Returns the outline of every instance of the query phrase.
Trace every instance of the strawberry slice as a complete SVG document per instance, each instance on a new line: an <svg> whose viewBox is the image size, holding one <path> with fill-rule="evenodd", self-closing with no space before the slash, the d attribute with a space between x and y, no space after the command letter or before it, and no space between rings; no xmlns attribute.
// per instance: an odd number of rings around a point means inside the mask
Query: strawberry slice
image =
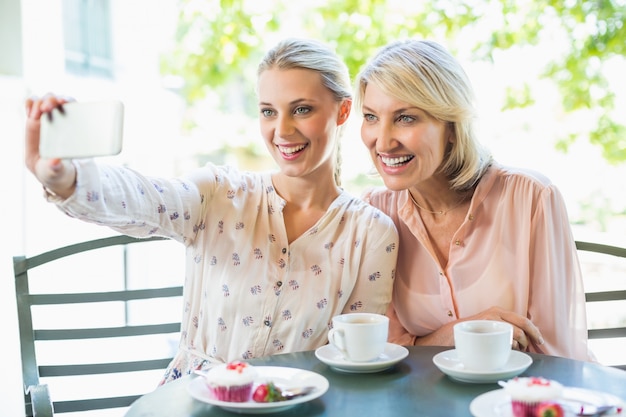
<svg viewBox="0 0 626 417"><path fill-rule="evenodd" d="M563 408L560 404L553 402L543 402L537 406L535 414L536 417L564 417L564 412Z"/></svg>
<svg viewBox="0 0 626 417"><path fill-rule="evenodd" d="M281 390L272 382L267 382L269 383L264 383L257 386L253 394L253 400L256 402L273 402L282 401L286 399L282 396Z"/></svg>

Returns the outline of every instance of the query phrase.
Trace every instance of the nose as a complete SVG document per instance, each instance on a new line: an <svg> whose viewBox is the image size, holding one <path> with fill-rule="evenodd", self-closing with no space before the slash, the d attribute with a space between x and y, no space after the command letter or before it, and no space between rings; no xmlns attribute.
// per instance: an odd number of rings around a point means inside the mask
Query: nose
<svg viewBox="0 0 626 417"><path fill-rule="evenodd" d="M396 143L395 139L393 126L388 123L382 122L377 123L371 127L371 136L375 141L375 145L376 149L380 152L384 152L394 148Z"/></svg>
<svg viewBox="0 0 626 417"><path fill-rule="evenodd" d="M292 118L288 115L281 115L277 117L275 130L276 132L276 136L283 138L289 137L289 136L293 135L295 131L295 127Z"/></svg>

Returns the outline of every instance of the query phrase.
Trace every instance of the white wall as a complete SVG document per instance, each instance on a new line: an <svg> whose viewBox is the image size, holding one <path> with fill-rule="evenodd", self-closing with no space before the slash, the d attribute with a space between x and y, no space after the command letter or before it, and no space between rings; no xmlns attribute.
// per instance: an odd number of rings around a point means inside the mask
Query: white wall
<svg viewBox="0 0 626 417"><path fill-rule="evenodd" d="M2 335L4 364L3 376L0 380L0 402L4 416L22 416L21 363L19 357L16 308L11 257L22 252L24 247L23 208L23 175L22 150L20 138L23 124L23 113L21 104L24 93L22 84L19 79L0 76L0 129L0 154L2 154L2 169L0 170L3 186L0 208L0 218L4 219L0 250L0 322L0 335Z"/></svg>
<svg viewBox="0 0 626 417"><path fill-rule="evenodd" d="M61 0L0 0L0 135L1 174L3 179L0 215L4 222L0 255L0 331L3 338L3 375L0 379L0 416L23 416L19 343L11 257L20 254L32 255L55 247L94 237L114 234L107 229L82 223L67 217L43 199L40 186L25 168L23 162L23 131L25 120L23 105L25 97L53 92L72 96L81 101L110 98L120 99L126 103L125 141L123 153L111 159L117 163L128 163L148 173L156 172L170 176L175 170L173 155L177 154L167 145L177 139L181 105L179 99L159 86L158 50L171 35L169 31L176 19L175 2L170 0L112 0L112 12L115 23L114 54L119 63L115 82L67 76L64 71Z"/></svg>

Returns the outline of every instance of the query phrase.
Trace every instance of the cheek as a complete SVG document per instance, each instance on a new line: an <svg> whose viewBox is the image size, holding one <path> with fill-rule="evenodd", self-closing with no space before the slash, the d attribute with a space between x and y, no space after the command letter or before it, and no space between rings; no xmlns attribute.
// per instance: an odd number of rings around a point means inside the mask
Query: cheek
<svg viewBox="0 0 626 417"><path fill-rule="evenodd" d="M270 124L265 122L260 122L259 126L261 135L264 140L268 141L272 141L273 139L273 130Z"/></svg>
<svg viewBox="0 0 626 417"><path fill-rule="evenodd" d="M375 138L372 133L372 131L364 122L361 126L360 132L362 141L367 148L372 148L375 144Z"/></svg>

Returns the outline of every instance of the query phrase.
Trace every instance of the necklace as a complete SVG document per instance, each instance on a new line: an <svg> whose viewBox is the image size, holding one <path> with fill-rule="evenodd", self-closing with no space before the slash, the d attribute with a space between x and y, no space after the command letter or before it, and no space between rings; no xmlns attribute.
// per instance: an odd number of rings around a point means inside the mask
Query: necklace
<svg viewBox="0 0 626 417"><path fill-rule="evenodd" d="M437 215L444 215L460 206L466 199L465 197L461 198L461 200L456 204L447 210L433 211L427 209L419 205L414 198L410 192L409 190L408 192L410 197L414 205L420 209L429 213Z"/></svg>

